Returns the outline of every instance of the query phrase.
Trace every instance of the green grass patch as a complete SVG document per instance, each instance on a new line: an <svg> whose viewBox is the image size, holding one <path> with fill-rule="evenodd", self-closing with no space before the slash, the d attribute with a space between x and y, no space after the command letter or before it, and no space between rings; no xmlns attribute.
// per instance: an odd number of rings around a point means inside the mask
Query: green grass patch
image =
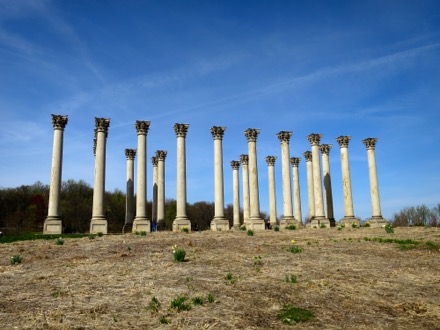
<svg viewBox="0 0 440 330"><path fill-rule="evenodd" d="M284 304L286 305L283 305L280 311L277 316L279 320L286 324L293 325L299 322L302 322L307 321L313 318L315 314L311 311L288 304Z"/></svg>

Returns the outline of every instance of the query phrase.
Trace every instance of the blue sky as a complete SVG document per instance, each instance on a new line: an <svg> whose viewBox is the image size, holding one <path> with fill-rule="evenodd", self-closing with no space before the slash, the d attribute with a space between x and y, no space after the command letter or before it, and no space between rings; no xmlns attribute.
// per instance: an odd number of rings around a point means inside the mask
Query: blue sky
<svg viewBox="0 0 440 330"><path fill-rule="evenodd" d="M440 157L437 150L440 139L440 1L433 1L100 1L0 0L0 187L13 187L40 181L49 184L53 137L50 113L69 115L64 137L63 179L83 179L93 186L94 160L92 149L94 117L111 117L107 148L106 190L125 189L126 162L124 148L136 148L135 120L150 120L151 124L147 139L148 187L152 184L151 158L157 149L167 150L166 169L166 197L176 197L176 138L173 128L174 123L190 123L187 138L187 193L189 202L214 200L213 141L210 126L226 126L223 144L225 191L225 204L232 203L232 171L229 163L248 151L243 131L248 128L261 128L257 144L261 211L269 211L266 155L276 155L278 159L275 167L278 215L282 215L281 148L276 133L282 130L293 131L290 146L291 157L300 155L311 147L305 136L311 133L323 133L321 142L334 144L330 156L335 215L338 220L344 216L340 155L336 137L350 134L349 156L355 215L364 219L371 216L367 153L361 140L368 137L379 137L376 153L382 212L388 218L404 207L425 203L431 207L440 202ZM303 217L307 215L306 165L302 158L300 172ZM152 198L150 187L146 198Z"/></svg>

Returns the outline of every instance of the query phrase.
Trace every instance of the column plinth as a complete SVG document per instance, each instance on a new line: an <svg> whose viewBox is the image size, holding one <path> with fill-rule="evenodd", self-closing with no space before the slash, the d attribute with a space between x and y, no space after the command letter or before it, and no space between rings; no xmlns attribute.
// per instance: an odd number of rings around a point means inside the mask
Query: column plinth
<svg viewBox="0 0 440 330"><path fill-rule="evenodd" d="M291 157L290 160L292 167L293 176L294 202L295 217L298 222L298 226L302 226L302 221L301 200L300 191L299 170L299 165L301 158L297 157Z"/></svg>
<svg viewBox="0 0 440 330"><path fill-rule="evenodd" d="M110 124L110 118L95 118L95 173L93 195L93 200L92 217L90 225L90 233L96 233L100 232L107 235L108 229L108 224L105 216L104 209L105 179L105 170L106 148L106 141Z"/></svg>
<svg viewBox="0 0 440 330"><path fill-rule="evenodd" d="M351 183L349 162L348 151L348 145L351 138L350 136L339 136L336 140L340 146L341 160L342 177L342 181L344 197L344 218L341 219L341 223L348 225L352 225L354 223L359 224L359 219L354 216L353 202L352 195Z"/></svg>
<svg viewBox="0 0 440 330"><path fill-rule="evenodd" d="M173 232L179 232L182 227L187 227L190 232L191 230L191 223L187 216L186 211L186 203L187 199L186 188L186 145L185 141L186 135L190 124L185 124L175 123L174 128L177 139L177 177L176 188L177 192L176 207L176 217L173 223Z"/></svg>
<svg viewBox="0 0 440 330"><path fill-rule="evenodd" d="M270 226L273 227L277 225L277 219L276 198L275 175L274 164L275 166L276 157L274 156L268 156L267 155L266 160L268 167L268 181L269 193L270 219L269 217Z"/></svg>
<svg viewBox="0 0 440 330"><path fill-rule="evenodd" d="M53 148L51 169L50 188L49 194L48 215L44 222L43 230L43 234L62 234L62 221L60 215L60 195L62 176L62 166L63 144L63 137L64 129L68 121L67 116L61 115L52 115L52 122L54 130Z"/></svg>
<svg viewBox="0 0 440 330"><path fill-rule="evenodd" d="M151 228L151 224L146 212L146 202L147 196L146 191L146 179L147 175L146 170L146 139L149 129L150 125L150 121L141 121L137 120L135 123L135 128L137 132L138 142L137 155L138 153L137 166L137 175L136 198L136 214L135 218L133 222L133 231L138 232L143 231L150 232Z"/></svg>
<svg viewBox="0 0 440 330"><path fill-rule="evenodd" d="M319 227L324 224L328 229L330 227L330 223L328 217L327 219L324 213L322 186L321 168L320 164L319 147L320 139L322 138L322 134L317 134L313 133L307 136L307 138L311 145L313 172L314 202L315 200L315 216L311 223L311 227Z"/></svg>
<svg viewBox="0 0 440 330"><path fill-rule="evenodd" d="M135 212L134 201L134 161L136 154L136 149L125 149L125 154L127 161L126 186L126 206L125 221L122 232L125 233L132 233L133 221Z"/></svg>
<svg viewBox="0 0 440 330"><path fill-rule="evenodd" d="M312 155L311 151L307 151L303 153L306 161L307 174L307 178L308 200L308 217L309 221L307 221L306 226L306 227L310 227L312 222L315 217L315 205L314 198L313 177L313 164ZM317 221L314 225L318 225Z"/></svg>
<svg viewBox="0 0 440 330"><path fill-rule="evenodd" d="M240 156L240 162L242 165L242 171L243 203L243 221L244 225L246 225L249 219L250 213L250 207L249 186L249 169L248 171L249 158L247 154L243 154L241 155Z"/></svg>
<svg viewBox="0 0 440 330"><path fill-rule="evenodd" d="M329 219L331 227L336 227L336 222L334 216L332 189L330 169L329 155L332 145L330 144L321 144L320 148L322 156L323 175L325 202L326 217Z"/></svg>
<svg viewBox="0 0 440 330"><path fill-rule="evenodd" d="M240 226L240 204L239 183L239 172L240 162L238 161L231 161L231 165L233 173L232 172L233 182L233 225L231 229L236 230L238 230Z"/></svg>
<svg viewBox="0 0 440 330"><path fill-rule="evenodd" d="M229 230L229 221L225 218L224 213L224 189L223 168L223 164L222 141L223 137L226 127L213 126L210 130L214 141L214 184L215 206L214 218L211 222L210 226L211 230L216 231L222 231Z"/></svg>
<svg viewBox="0 0 440 330"><path fill-rule="evenodd" d="M253 230L265 230L265 223L261 216L260 212L259 193L258 177L257 160L256 141L260 131L259 129L253 129L249 128L244 132L245 138L246 136L248 142L248 146L249 168L248 167L249 175L250 201L250 214L249 219L246 226Z"/></svg>
<svg viewBox="0 0 440 330"><path fill-rule="evenodd" d="M382 216L381 211L377 173L375 154L375 146L377 142L378 138L367 138L362 141L366 147L367 151L370 183L370 191L372 207L372 216L369 220L371 227L381 227L386 226L387 222Z"/></svg>
<svg viewBox="0 0 440 330"><path fill-rule="evenodd" d="M165 160L167 155L167 151L163 150L156 150L156 158L158 163L157 184L157 230L162 230L166 229L165 216Z"/></svg>

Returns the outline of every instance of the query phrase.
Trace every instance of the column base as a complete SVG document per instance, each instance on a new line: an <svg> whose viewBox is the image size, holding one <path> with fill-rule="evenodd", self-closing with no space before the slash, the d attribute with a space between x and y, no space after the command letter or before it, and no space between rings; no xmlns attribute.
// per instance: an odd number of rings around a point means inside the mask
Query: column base
<svg viewBox="0 0 440 330"><path fill-rule="evenodd" d="M330 218L328 219L330 223L330 227L336 227L336 220L334 218Z"/></svg>
<svg viewBox="0 0 440 330"><path fill-rule="evenodd" d="M359 226L360 221L359 220L359 219L353 216L346 216L340 220L340 223L345 225L352 226L352 224L357 224Z"/></svg>
<svg viewBox="0 0 440 330"><path fill-rule="evenodd" d="M61 218L57 217L49 217L44 221L43 234L62 234L62 222Z"/></svg>
<svg viewBox="0 0 440 330"><path fill-rule="evenodd" d="M370 223L370 227L376 228L380 228L385 227L385 226L388 222L381 216L373 216L367 221Z"/></svg>
<svg viewBox="0 0 440 330"><path fill-rule="evenodd" d="M223 217L224 218L214 218L211 222L210 227L212 231L227 231L230 229L229 226L229 220Z"/></svg>
<svg viewBox="0 0 440 330"><path fill-rule="evenodd" d="M330 220L326 218L321 216L322 217L316 217L312 218L310 223L305 227L309 228L330 228L331 226ZM326 227L323 227L324 226Z"/></svg>
<svg viewBox="0 0 440 330"><path fill-rule="evenodd" d="M296 229L299 229L301 226L302 228L302 223L296 219L296 218L292 216L290 217L283 217L281 220L280 225L280 229L287 229L285 228L292 225L296 226Z"/></svg>
<svg viewBox="0 0 440 330"><path fill-rule="evenodd" d="M162 231L167 229L166 223L164 219L160 219L162 220L157 220L156 230L158 231Z"/></svg>
<svg viewBox="0 0 440 330"><path fill-rule="evenodd" d="M191 223L189 219L185 217L180 217L182 218L176 218L173 222L173 232L179 232L181 231L183 227L187 227L189 232L191 232Z"/></svg>
<svg viewBox="0 0 440 330"><path fill-rule="evenodd" d="M90 233L93 234L98 233L107 234L108 230L108 225L107 220L103 217L96 217L91 219L90 228Z"/></svg>
<svg viewBox="0 0 440 330"><path fill-rule="evenodd" d="M259 218L249 218L246 224L246 229L250 229L255 231L264 230L266 229L265 221L263 219Z"/></svg>
<svg viewBox="0 0 440 330"><path fill-rule="evenodd" d="M151 230L151 224L149 219L145 217L139 217L134 219L132 229L133 232L145 232L149 233Z"/></svg>
<svg viewBox="0 0 440 330"><path fill-rule="evenodd" d="M133 224L134 223L128 223L124 224L122 231L122 233L130 233L132 232Z"/></svg>
<svg viewBox="0 0 440 330"><path fill-rule="evenodd" d="M235 224L229 229L232 231L239 231L240 229L241 224Z"/></svg>

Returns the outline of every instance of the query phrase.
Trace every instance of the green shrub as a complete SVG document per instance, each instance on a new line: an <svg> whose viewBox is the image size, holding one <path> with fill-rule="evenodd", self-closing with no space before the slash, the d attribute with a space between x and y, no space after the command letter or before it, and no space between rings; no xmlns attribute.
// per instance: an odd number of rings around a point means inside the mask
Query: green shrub
<svg viewBox="0 0 440 330"><path fill-rule="evenodd" d="M159 322L162 324L170 324L171 322L170 320L165 317L167 316L162 316L159 318Z"/></svg>
<svg viewBox="0 0 440 330"><path fill-rule="evenodd" d="M247 236L254 236L254 231L250 229L248 230L247 231Z"/></svg>
<svg viewBox="0 0 440 330"><path fill-rule="evenodd" d="M242 231L246 231L246 227L244 224L240 226L239 229Z"/></svg>
<svg viewBox="0 0 440 330"><path fill-rule="evenodd" d="M64 239L62 237L58 237L55 241L56 245L63 245L64 243Z"/></svg>
<svg viewBox="0 0 440 330"><path fill-rule="evenodd" d="M22 261L22 257L19 255L14 255L10 257L10 263L13 265L20 264Z"/></svg>
<svg viewBox="0 0 440 330"><path fill-rule="evenodd" d="M204 298L202 297L196 297L192 298L192 301L193 305L203 305L204 303Z"/></svg>
<svg viewBox="0 0 440 330"><path fill-rule="evenodd" d="M150 301L146 309L152 312L157 313L161 304L158 299L154 296L153 296Z"/></svg>
<svg viewBox="0 0 440 330"><path fill-rule="evenodd" d="M280 227L278 226L274 226L273 230L277 232L281 231L280 230Z"/></svg>
<svg viewBox="0 0 440 330"><path fill-rule="evenodd" d="M386 224L384 228L385 228L386 233L390 234L394 233L394 229L392 225L393 224L387 223L389 224Z"/></svg>
<svg viewBox="0 0 440 330"><path fill-rule="evenodd" d="M207 297L208 301L208 302L212 303L216 300L215 299L214 295L210 293L210 295L209 293Z"/></svg>
<svg viewBox="0 0 440 330"><path fill-rule="evenodd" d="M320 228L322 229L326 228L326 225L322 223L321 225L320 223Z"/></svg>
<svg viewBox="0 0 440 330"><path fill-rule="evenodd" d="M184 249L178 248L177 249L177 245L174 245L172 249L173 253L173 258L174 262L182 262L185 260L186 252Z"/></svg>
<svg viewBox="0 0 440 330"><path fill-rule="evenodd" d="M285 282L288 283L297 283L297 276L293 275L290 275L290 276L286 274L285 277Z"/></svg>
<svg viewBox="0 0 440 330"><path fill-rule="evenodd" d="M183 311L187 311L191 309L191 304L189 303L187 303L188 297L184 296L178 296L178 297L172 300L170 304L171 308L176 309L178 312Z"/></svg>
<svg viewBox="0 0 440 330"><path fill-rule="evenodd" d="M187 226L183 226L181 229L181 232L188 233L189 233L189 228Z"/></svg>
<svg viewBox="0 0 440 330"><path fill-rule="evenodd" d="M97 235L98 237L102 237L104 234L102 232L98 232Z"/></svg>
<svg viewBox="0 0 440 330"><path fill-rule="evenodd" d="M285 227L285 229L290 230L296 230L296 228L297 230L296 225L289 225Z"/></svg>
<svg viewBox="0 0 440 330"><path fill-rule="evenodd" d="M307 321L313 318L315 314L311 311L297 307L293 305L288 304L284 304L286 305L283 305L280 311L277 316L279 320L286 324L293 325L299 322L302 322Z"/></svg>

